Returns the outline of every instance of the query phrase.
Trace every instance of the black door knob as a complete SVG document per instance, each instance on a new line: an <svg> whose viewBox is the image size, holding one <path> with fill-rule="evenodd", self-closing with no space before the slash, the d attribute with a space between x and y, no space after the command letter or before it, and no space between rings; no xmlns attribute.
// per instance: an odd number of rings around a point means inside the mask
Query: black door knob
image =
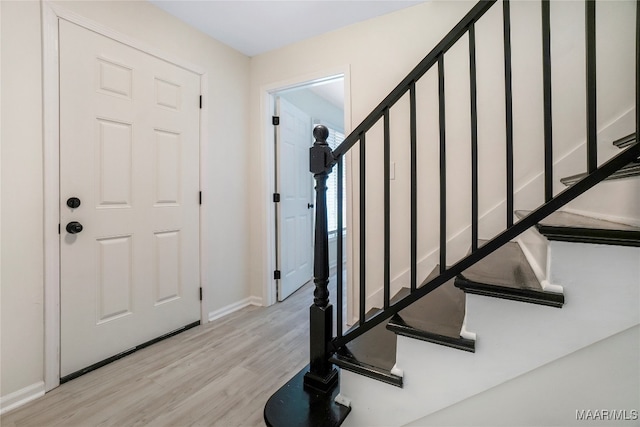
<svg viewBox="0 0 640 427"><path fill-rule="evenodd" d="M79 199L76 197L72 197L68 199L66 203L68 207L74 209L79 207L81 203L80 199Z"/></svg>
<svg viewBox="0 0 640 427"><path fill-rule="evenodd" d="M309 208L307 209L311 209L314 208L314 204L310 203L309 202L307 206Z"/></svg>
<svg viewBox="0 0 640 427"><path fill-rule="evenodd" d="M66 231L71 234L75 234L79 233L83 230L83 226L78 222L75 221L68 223L66 227Z"/></svg>

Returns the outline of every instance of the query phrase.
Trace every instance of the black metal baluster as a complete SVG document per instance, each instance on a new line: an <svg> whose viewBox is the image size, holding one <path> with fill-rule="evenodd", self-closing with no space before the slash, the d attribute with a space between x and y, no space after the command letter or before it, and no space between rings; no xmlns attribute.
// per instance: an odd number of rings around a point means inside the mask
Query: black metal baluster
<svg viewBox="0 0 640 427"><path fill-rule="evenodd" d="M636 0L636 141L640 141L640 1Z"/></svg>
<svg viewBox="0 0 640 427"><path fill-rule="evenodd" d="M323 126L318 126L314 129L313 134L316 140L310 150L310 170L316 181L314 255L314 302L310 309L310 369L305 375L305 385L325 392L333 388L337 380L337 372L329 361L330 351L330 344L333 332L332 328L333 316L332 306L329 302L329 292L328 288L329 276L328 212L326 203L327 181L328 176L334 164L333 153L326 140L329 135L328 129Z"/></svg>
<svg viewBox="0 0 640 427"><path fill-rule="evenodd" d="M366 262L365 264L366 252L366 241L365 237L366 231L366 220L365 216L366 204L366 200L365 196L366 186L365 166L366 160L365 142L366 138L363 132L360 136L359 153L360 175L360 181L359 185L360 197L359 217L360 223L360 249L360 267L360 272L359 276L360 280L359 293L359 324L363 326L365 319L366 286L365 282Z"/></svg>
<svg viewBox="0 0 640 427"><path fill-rule="evenodd" d="M553 197L553 165L552 124L552 93L551 70L551 46L550 23L550 4L549 0L542 0L541 6L542 22L543 72L544 137L545 178L544 182L545 194L545 202L550 201Z"/></svg>
<svg viewBox="0 0 640 427"><path fill-rule="evenodd" d="M471 163L472 185L472 245L472 253L478 249L478 145L477 122L477 92L476 59L475 36L475 28L472 24L469 28L469 52L470 74L470 97L471 119Z"/></svg>
<svg viewBox="0 0 640 427"><path fill-rule="evenodd" d="M411 270L410 286L412 293L417 287L417 129L416 106L416 86L415 81L410 84L410 122L411 166L411 216L410 220L411 246L411 256L410 254Z"/></svg>
<svg viewBox="0 0 640 427"><path fill-rule="evenodd" d="M336 271L337 275L336 284L337 324L337 336L341 338L343 331L343 294L344 290L343 283L343 185L344 155L338 160L337 167L337 234L336 239L337 251L336 249L337 266Z"/></svg>
<svg viewBox="0 0 640 427"><path fill-rule="evenodd" d="M447 245L446 226L446 157L445 148L446 142L445 127L446 123L445 118L445 92L444 69L444 56L440 55L438 59L438 76L439 98L439 135L440 145L439 149L440 153L440 272L443 273L446 269L446 243Z"/></svg>
<svg viewBox="0 0 640 427"><path fill-rule="evenodd" d="M503 23L504 57L505 87L506 139L506 173L507 177L506 188L506 221L507 227L513 226L514 206L514 189L513 148L513 119L512 96L512 78L511 55L510 20L510 5L509 0L504 0L503 5Z"/></svg>
<svg viewBox="0 0 640 427"><path fill-rule="evenodd" d="M384 130L384 215L384 285L383 289L384 299L383 303L386 310L389 306L390 296L390 124L389 109L387 108L384 112L383 118Z"/></svg>
<svg viewBox="0 0 640 427"><path fill-rule="evenodd" d="M586 80L587 102L587 169L588 173L592 173L597 167L597 106L596 91L597 87L596 80L596 4L594 0L586 0L585 5L585 25L586 47Z"/></svg>

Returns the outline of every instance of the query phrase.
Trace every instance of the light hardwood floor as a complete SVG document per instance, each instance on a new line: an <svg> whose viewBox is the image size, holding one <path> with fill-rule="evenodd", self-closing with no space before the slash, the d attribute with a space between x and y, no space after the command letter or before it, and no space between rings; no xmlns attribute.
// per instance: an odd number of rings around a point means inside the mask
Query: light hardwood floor
<svg viewBox="0 0 640 427"><path fill-rule="evenodd" d="M1 427L35 426L39 427L62 426L255 426L264 425L263 408L268 398L287 381L308 363L308 308L313 300L311 284L307 284L285 301L267 308L251 306L218 320L192 329L142 350L60 386L39 399L3 415L0 420Z"/></svg>

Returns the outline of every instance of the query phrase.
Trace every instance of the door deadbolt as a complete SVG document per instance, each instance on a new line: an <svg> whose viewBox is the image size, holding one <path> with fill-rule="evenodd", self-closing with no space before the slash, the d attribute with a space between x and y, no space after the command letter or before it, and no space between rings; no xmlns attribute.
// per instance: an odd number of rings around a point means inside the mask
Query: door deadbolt
<svg viewBox="0 0 640 427"><path fill-rule="evenodd" d="M68 199L66 203L68 207L73 209L78 208L81 204L81 202L79 198L75 197L72 197Z"/></svg>
<svg viewBox="0 0 640 427"><path fill-rule="evenodd" d="M78 222L77 221L73 221L73 222L68 223L66 227L66 231L71 234L75 234L79 233L83 230L83 226Z"/></svg>

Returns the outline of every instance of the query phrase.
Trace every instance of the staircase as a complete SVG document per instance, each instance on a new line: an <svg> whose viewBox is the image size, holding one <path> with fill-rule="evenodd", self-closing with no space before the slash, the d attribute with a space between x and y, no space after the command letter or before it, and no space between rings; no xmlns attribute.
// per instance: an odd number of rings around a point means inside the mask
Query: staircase
<svg viewBox="0 0 640 427"><path fill-rule="evenodd" d="M640 216L625 224L592 216L571 205L596 192L590 190L604 181L632 186L626 197L637 198L640 193L640 144L637 139L640 123L640 5L636 2L636 61L634 77L636 93L633 115L635 132L618 135L612 142L618 152L605 161L598 160L600 131L597 124L596 77L596 2L585 1L586 123L586 172L559 179L567 188L554 191L554 168L562 170L561 160L554 159L551 102L550 2L541 0L543 53L544 133L543 202L536 207L527 199L525 209L516 210L516 195L523 193L515 185L512 99L511 16L509 0L502 3L506 161L504 226L482 240L484 216L479 214L479 150L475 26L496 2L480 1L333 152L326 143L327 129L321 126L313 130L316 141L310 151L310 168L316 180L316 217L314 279L316 289L310 311L310 364L271 397L264 408L267 426L406 425L507 382L640 324ZM456 220L446 201L457 197L447 187L448 150L445 91L445 56L464 38L468 44L470 119L470 219L464 231L452 236L448 225ZM335 167L338 174L338 213L342 213L342 173L345 155L350 152L358 170L353 243L358 253L352 263L357 298L355 318L344 319L344 272L339 262L336 280L336 311L329 302L329 272L326 201L326 179ZM417 97L420 79L428 73L438 76L438 179L430 187L437 195L439 237L430 273L420 277L429 258L419 254L419 194L423 185L419 176ZM407 273L399 290L391 276L392 247L397 249L396 224L400 221L392 203L392 108L402 101L408 105L408 137L393 144L406 144L410 167L408 216ZM381 224L382 260L380 267L370 258L376 247L368 241L367 222L379 212L372 212L368 197L379 198L383 208ZM371 190L368 168L381 168L382 187ZM382 165L371 165L366 152L381 144ZM373 306L370 300L380 282L381 302ZM467 237L466 255L458 250L460 236ZM344 241L338 232L338 259L342 259ZM345 222L338 214L338 230ZM377 267L382 277L370 275Z"/></svg>
<svg viewBox="0 0 640 427"><path fill-rule="evenodd" d="M464 291L466 311L465 331L459 334L470 337L472 345L462 349L451 348L444 343L418 341L419 333L390 337L396 350L392 362L404 383L402 393L386 384L358 375L350 364L335 362L342 368L340 390L341 400L350 403L351 412L343 425L362 426L403 425L456 404L530 372L534 372L549 363L640 324L640 249L635 241L640 234L640 228L620 225L627 233L624 240L608 240L608 244L575 242L576 235L590 241L594 235L617 234L616 223L589 219L590 226L584 227L585 218L574 214L559 213L555 226L571 239L568 243L556 232L547 237L535 228L531 231L546 242L551 253L549 275L553 284L562 284L567 294L545 291L534 273L519 243L509 243L468 270L453 283ZM494 421L500 419L500 402L494 402ZM572 411L564 420L553 420L563 425L575 415ZM522 413L521 423L525 423L530 414ZM545 223L551 224L557 214L552 214ZM529 393L545 393L544 389L535 389ZM385 329L393 329L392 320ZM533 394L530 402L537 402ZM432 293L422 299L430 299Z"/></svg>

